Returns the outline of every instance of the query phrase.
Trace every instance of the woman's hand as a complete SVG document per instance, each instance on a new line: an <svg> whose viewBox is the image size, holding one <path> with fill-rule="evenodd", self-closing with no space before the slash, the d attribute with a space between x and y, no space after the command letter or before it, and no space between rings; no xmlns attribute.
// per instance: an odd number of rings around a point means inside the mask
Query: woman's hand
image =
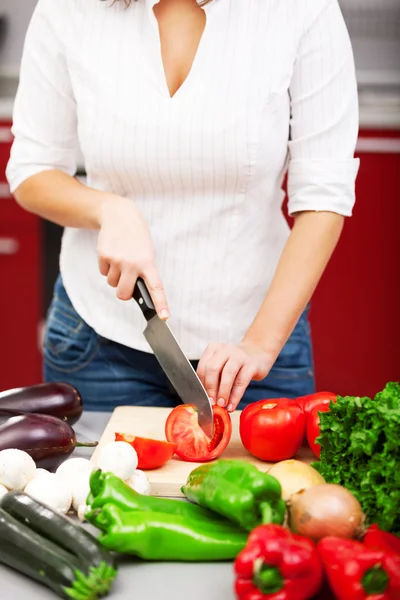
<svg viewBox="0 0 400 600"><path fill-rule="evenodd" d="M142 277L148 288L157 312L162 319L167 319L169 315L168 307L163 286L155 262L155 251L147 224L132 201L121 197L113 196L102 202L100 213L100 230L98 238L98 248L99 266L101 274L107 277L108 284L116 289L116 296L122 300L131 300L135 284L138 277Z"/></svg>
<svg viewBox="0 0 400 600"><path fill-rule="evenodd" d="M226 406L230 412L235 410L251 380L260 380L266 377L274 363L276 358L265 351L255 344L248 342L243 342L237 345L223 344L212 344L208 346L199 363L197 372L212 402L221 406Z"/></svg>

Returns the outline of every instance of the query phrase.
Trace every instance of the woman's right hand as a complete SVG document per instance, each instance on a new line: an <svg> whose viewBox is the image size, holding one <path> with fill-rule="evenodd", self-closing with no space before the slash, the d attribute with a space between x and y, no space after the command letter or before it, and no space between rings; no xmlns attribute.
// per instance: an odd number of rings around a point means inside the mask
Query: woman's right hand
<svg viewBox="0 0 400 600"><path fill-rule="evenodd" d="M98 252L100 273L106 277L109 285L116 289L116 294L119 299L126 301L132 299L134 287L138 277L143 278L146 284L160 318L167 319L169 315L168 306L163 286L155 262L155 251L148 227L140 212L131 200L113 195L102 202L100 216L100 230L98 238Z"/></svg>

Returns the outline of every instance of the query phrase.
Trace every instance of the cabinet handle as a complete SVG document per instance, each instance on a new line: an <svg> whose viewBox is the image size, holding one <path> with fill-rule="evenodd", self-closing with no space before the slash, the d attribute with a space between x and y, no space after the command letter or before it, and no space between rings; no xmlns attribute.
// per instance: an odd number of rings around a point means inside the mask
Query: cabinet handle
<svg viewBox="0 0 400 600"><path fill-rule="evenodd" d="M20 245L17 239L13 238L0 237L0 255L11 256L17 254L19 250Z"/></svg>
<svg viewBox="0 0 400 600"><path fill-rule="evenodd" d="M13 139L13 136L10 127L6 127L2 126L4 127L0 127L0 143L11 143Z"/></svg>
<svg viewBox="0 0 400 600"><path fill-rule="evenodd" d="M11 194L9 186L7 183L0 183L0 199L11 198Z"/></svg>
<svg viewBox="0 0 400 600"><path fill-rule="evenodd" d="M357 142L357 146L356 148L357 152L366 153L375 153L392 154L396 154L400 153L400 138L376 138L372 137L370 138L366 138L360 137Z"/></svg>

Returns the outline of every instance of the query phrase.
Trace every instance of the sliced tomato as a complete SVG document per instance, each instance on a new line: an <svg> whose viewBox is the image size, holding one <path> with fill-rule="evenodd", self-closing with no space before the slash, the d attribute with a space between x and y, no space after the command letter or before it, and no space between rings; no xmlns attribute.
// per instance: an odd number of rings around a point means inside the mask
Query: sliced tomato
<svg viewBox="0 0 400 600"><path fill-rule="evenodd" d="M320 432L320 419L319 412L329 412L330 410L329 405L325 403L315 406L311 412L308 418L307 425L307 440L310 448L316 457L320 459L320 454L321 448L319 444L314 440L319 436Z"/></svg>
<svg viewBox="0 0 400 600"><path fill-rule="evenodd" d="M323 404L329 405L331 401L336 402L337 400L337 394L330 392L318 392L316 393L296 398L296 400L300 405L303 409L308 416L316 406Z"/></svg>
<svg viewBox="0 0 400 600"><path fill-rule="evenodd" d="M275 462L293 458L301 446L305 432L305 415L302 409L296 401L284 398L257 401L246 407L242 412L240 418L240 434L242 442L247 451L258 459L270 462Z"/></svg>
<svg viewBox="0 0 400 600"><path fill-rule="evenodd" d="M138 469L145 470L150 470L159 468L166 464L171 459L175 452L177 445L166 441L145 438L119 433L115 433L115 441L123 441L131 444L137 453L138 457Z"/></svg>
<svg viewBox="0 0 400 600"><path fill-rule="evenodd" d="M166 422L165 431L167 440L173 443L177 444L176 455L183 460L190 462L206 462L217 459L228 445L232 434L232 425L230 416L226 409L218 406L213 406L214 422L214 437L210 440L199 424L198 419L198 413L196 407L189 405L180 405L173 409L169 415Z"/></svg>

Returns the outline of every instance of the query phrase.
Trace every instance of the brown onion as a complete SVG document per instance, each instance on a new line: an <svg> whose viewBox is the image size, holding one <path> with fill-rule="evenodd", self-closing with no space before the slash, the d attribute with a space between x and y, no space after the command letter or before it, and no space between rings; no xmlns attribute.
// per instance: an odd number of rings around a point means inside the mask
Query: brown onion
<svg viewBox="0 0 400 600"><path fill-rule="evenodd" d="M300 491L317 485L324 484L325 480L319 472L308 464L302 462L298 460L290 459L275 464L268 470L268 474L272 475L280 482L282 489L282 498L286 501L293 495Z"/></svg>
<svg viewBox="0 0 400 600"><path fill-rule="evenodd" d="M289 526L293 532L317 541L327 536L333 536L345 538L351 538L356 537L361 533L365 518L360 504L353 494L343 487L335 484L322 484L301 491L291 496L288 504L289 508Z"/></svg>

